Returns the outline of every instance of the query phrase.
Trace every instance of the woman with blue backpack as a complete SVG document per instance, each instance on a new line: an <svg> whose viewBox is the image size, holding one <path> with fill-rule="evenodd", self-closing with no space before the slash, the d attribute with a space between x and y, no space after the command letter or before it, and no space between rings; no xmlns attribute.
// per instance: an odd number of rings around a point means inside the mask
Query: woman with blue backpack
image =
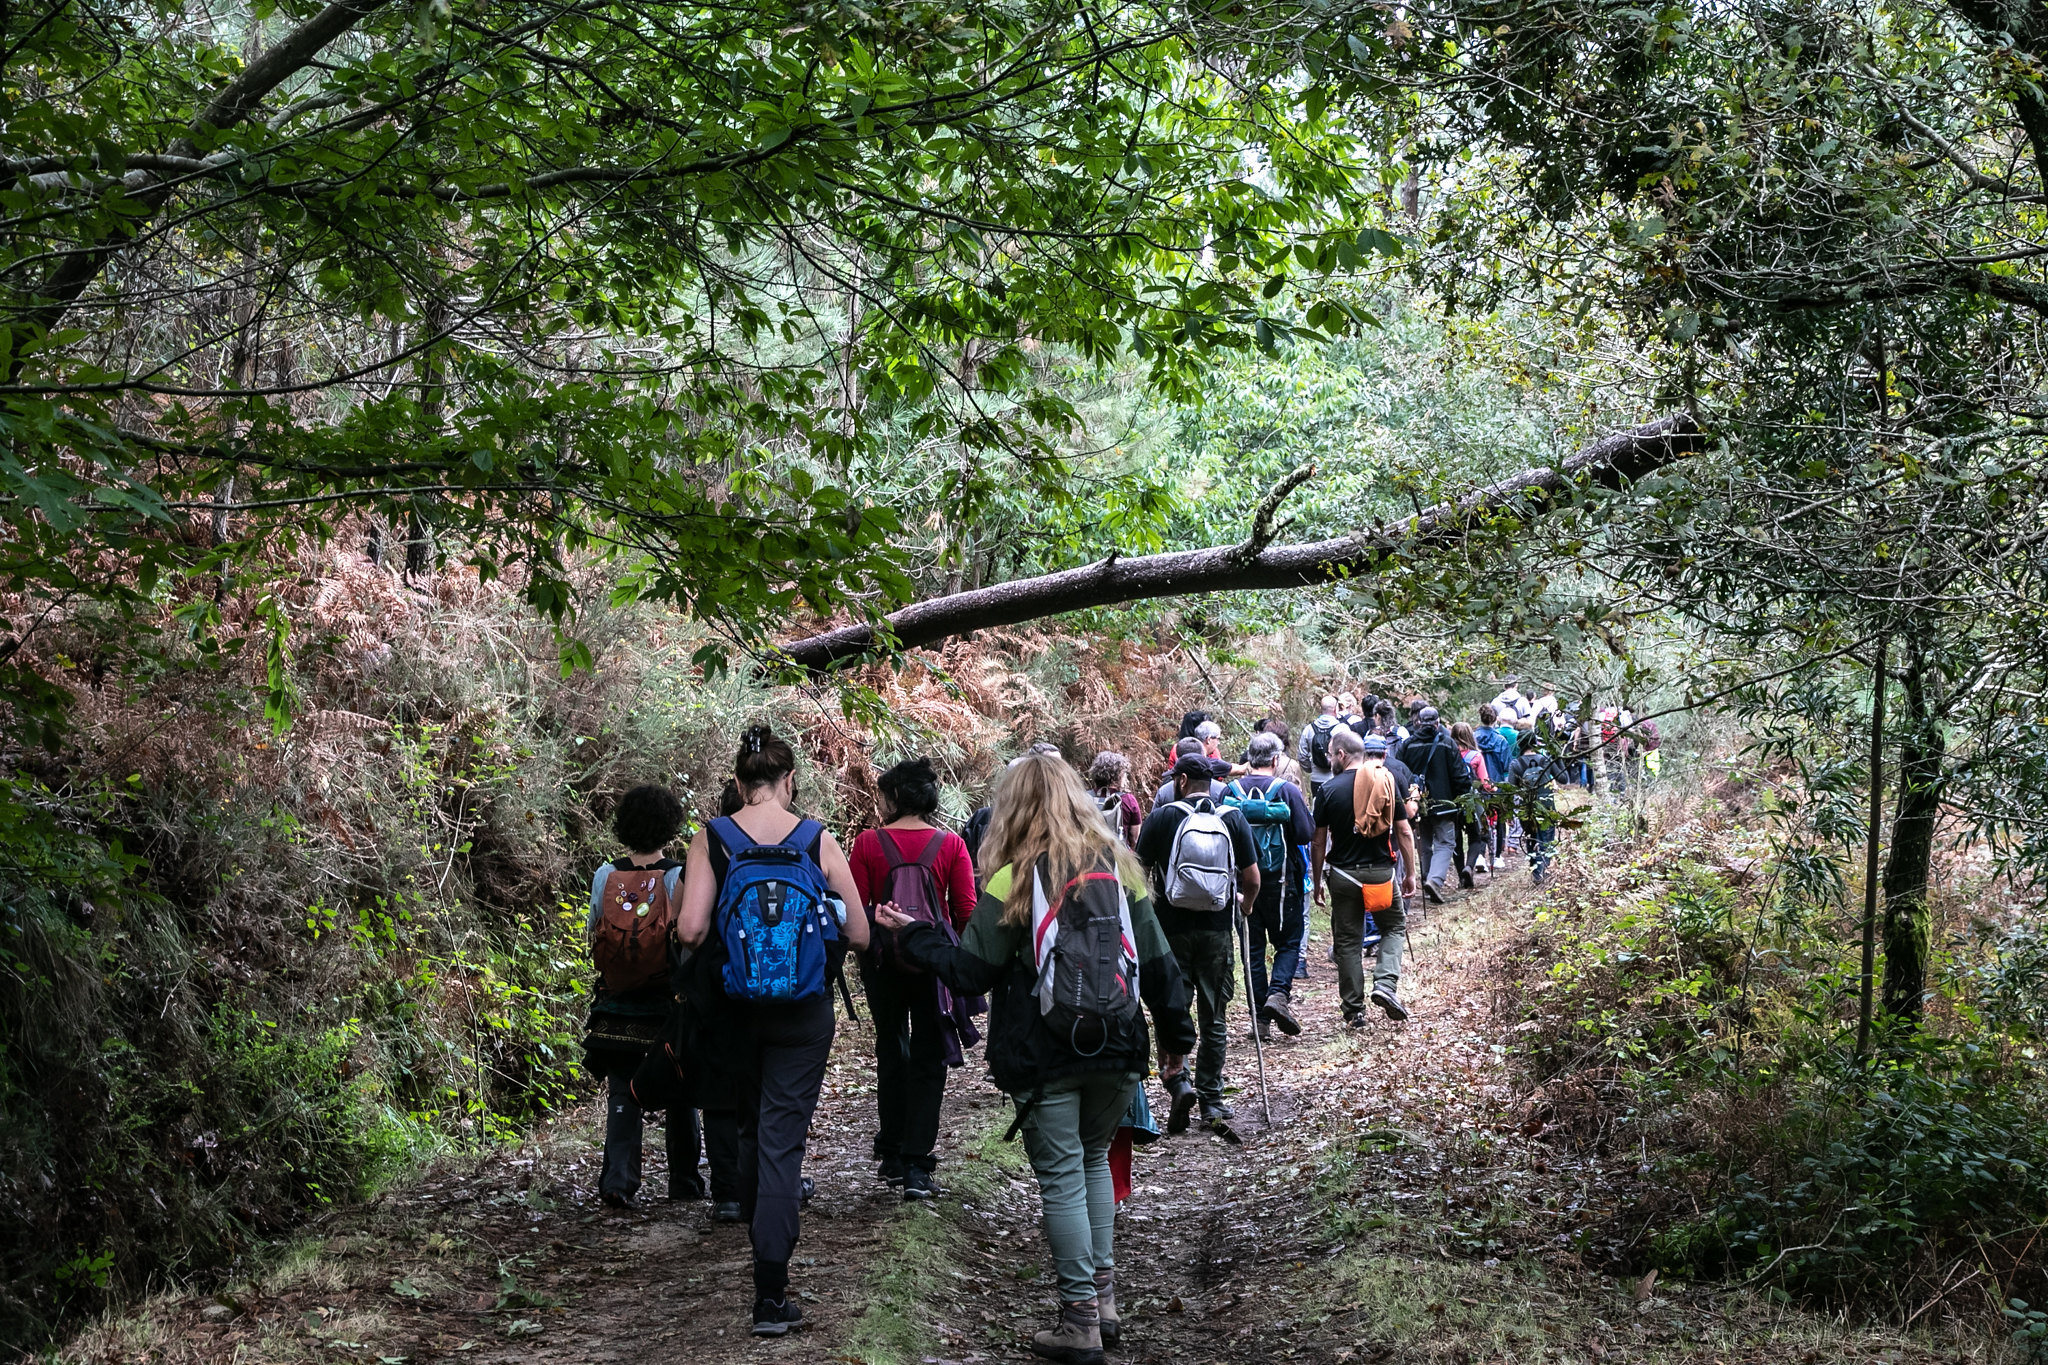
<svg viewBox="0 0 2048 1365"><path fill-rule="evenodd" d="M986 1058L994 1080L1018 1107L1012 1135L1020 1131L1040 1186L1045 1234L1054 1260L1062 1312L1057 1326L1034 1335L1034 1352L1067 1365L1098 1365L1119 1334L1114 1279L1115 1192L1108 1151L1149 1063L1151 1049L1143 1014L1148 1009L1167 1052L1186 1053L1196 1042L1186 987L1152 909L1146 877L1070 766L1057 756L1033 753L1011 765L996 798L981 861L988 869L975 910L957 947L938 927L882 905L876 925L892 934L902 959L933 972L956 992L992 996Z"/></svg>
<svg viewBox="0 0 2048 1365"><path fill-rule="evenodd" d="M733 816L721 816L694 837L688 855L676 935L685 946L723 958L721 974L739 1066L740 1202L752 1236L754 1286L753 1333L762 1336L782 1336L803 1317L788 1295L788 1264L800 1233L801 1175L807 1134L818 1100L834 1034L834 1011L827 987L846 948L866 949L870 930L848 864L834 838L816 821L793 814L795 754L764 725L745 731L733 774L745 805Z"/></svg>

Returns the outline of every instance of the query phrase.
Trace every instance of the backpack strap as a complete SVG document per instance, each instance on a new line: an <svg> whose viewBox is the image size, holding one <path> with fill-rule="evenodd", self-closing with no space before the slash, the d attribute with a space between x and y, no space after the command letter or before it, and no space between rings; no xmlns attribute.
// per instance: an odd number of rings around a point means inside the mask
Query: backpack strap
<svg viewBox="0 0 2048 1365"><path fill-rule="evenodd" d="M907 858L892 833L886 829L877 829L877 834L888 862L888 870L891 874L902 867L917 866L934 872L936 861L944 846L944 832L933 830L916 859Z"/></svg>
<svg viewBox="0 0 2048 1365"><path fill-rule="evenodd" d="M712 820L707 827L724 847L728 859L754 846L756 842L731 817L721 816Z"/></svg>
<svg viewBox="0 0 2048 1365"><path fill-rule="evenodd" d="M818 821L804 817L780 842L780 846L792 847L802 852L815 863L818 859L824 827Z"/></svg>

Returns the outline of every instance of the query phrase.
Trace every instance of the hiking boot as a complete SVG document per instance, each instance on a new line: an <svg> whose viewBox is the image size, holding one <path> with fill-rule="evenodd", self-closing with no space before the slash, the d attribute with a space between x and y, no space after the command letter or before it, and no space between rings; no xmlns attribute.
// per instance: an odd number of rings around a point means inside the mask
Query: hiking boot
<svg viewBox="0 0 2048 1365"><path fill-rule="evenodd" d="M706 1199L709 1195L701 1179L693 1177L684 1181L673 1183L669 1186L665 1199L669 1202L694 1202Z"/></svg>
<svg viewBox="0 0 2048 1365"><path fill-rule="evenodd" d="M1117 1346L1120 1335L1120 1322L1116 1305L1114 1289L1114 1270L1110 1269L1095 1271L1099 1327L1102 1341L1105 1348Z"/></svg>
<svg viewBox="0 0 2048 1365"><path fill-rule="evenodd" d="M1200 1116L1203 1123L1208 1124L1227 1120L1234 1117L1234 1109L1220 1100L1214 1103L1206 1103L1201 1106Z"/></svg>
<svg viewBox="0 0 2048 1365"><path fill-rule="evenodd" d="M1300 1023L1291 1010L1291 1001L1281 992L1275 991L1268 994L1261 1012L1261 1022L1273 1024L1290 1037L1298 1035L1301 1031Z"/></svg>
<svg viewBox="0 0 2048 1365"><path fill-rule="evenodd" d="M800 1308L784 1299L779 1301L761 1297L754 1302L752 1334L761 1337L781 1337L801 1323L802 1313Z"/></svg>
<svg viewBox="0 0 2048 1365"><path fill-rule="evenodd" d="M902 1182L904 1202L921 1202L935 1199L938 1193L930 1174L919 1167L910 1166L905 1169L904 1178Z"/></svg>
<svg viewBox="0 0 2048 1365"><path fill-rule="evenodd" d="M1062 1304L1058 1327L1034 1333L1032 1347L1035 1354L1065 1365L1103 1365L1104 1359L1098 1301L1092 1299L1079 1302Z"/></svg>
<svg viewBox="0 0 2048 1365"><path fill-rule="evenodd" d="M1423 891L1430 902L1440 905L1445 903L1445 899L1442 893L1434 882L1425 881L1422 886Z"/></svg>
<svg viewBox="0 0 2048 1365"><path fill-rule="evenodd" d="M1254 1035L1261 1044L1268 1044L1275 1041L1272 1027L1266 1019L1260 1018L1256 1023L1252 1031Z"/></svg>
<svg viewBox="0 0 2048 1365"><path fill-rule="evenodd" d="M743 1217L742 1207L738 1201L721 1201L715 1203L712 1216L714 1222L725 1224L736 1224L742 1221Z"/></svg>
<svg viewBox="0 0 2048 1365"><path fill-rule="evenodd" d="M1172 1100L1166 1131L1170 1135L1185 1133L1188 1129L1190 1116L1199 1100L1187 1074L1184 1070L1164 1079L1163 1083Z"/></svg>
<svg viewBox="0 0 2048 1365"><path fill-rule="evenodd" d="M1382 986L1374 988L1370 998L1372 1003L1382 1009L1388 1018L1397 1022L1405 1021L1410 1017L1407 1009L1399 1003L1393 989Z"/></svg>
<svg viewBox="0 0 2048 1365"><path fill-rule="evenodd" d="M601 1192L601 1200L608 1207L624 1210L633 1210L638 1208L638 1202L634 1195L612 1191Z"/></svg>
<svg viewBox="0 0 2048 1365"><path fill-rule="evenodd" d="M1472 890L1476 888L1473 872L1468 869L1460 871L1459 876L1460 888L1467 890Z"/></svg>
<svg viewBox="0 0 2048 1365"><path fill-rule="evenodd" d="M906 1168L900 1156L888 1156L881 1160L877 1174L889 1186L902 1186L905 1182Z"/></svg>

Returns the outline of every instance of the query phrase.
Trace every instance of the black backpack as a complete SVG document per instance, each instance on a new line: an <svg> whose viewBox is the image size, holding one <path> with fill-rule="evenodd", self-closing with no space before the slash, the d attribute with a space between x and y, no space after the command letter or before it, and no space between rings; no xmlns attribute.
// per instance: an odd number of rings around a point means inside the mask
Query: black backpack
<svg viewBox="0 0 2048 1365"><path fill-rule="evenodd" d="M1336 718L1325 715L1319 717L1312 723L1310 743L1313 768L1326 772L1330 770L1330 739L1340 722Z"/></svg>
<svg viewBox="0 0 2048 1365"><path fill-rule="evenodd" d="M1127 1037L1139 1020L1138 969L1127 895L1114 868L1080 873L1049 898L1042 878L1034 871L1032 935L1039 1016L1054 1038L1079 1059L1100 1055L1112 1042Z"/></svg>

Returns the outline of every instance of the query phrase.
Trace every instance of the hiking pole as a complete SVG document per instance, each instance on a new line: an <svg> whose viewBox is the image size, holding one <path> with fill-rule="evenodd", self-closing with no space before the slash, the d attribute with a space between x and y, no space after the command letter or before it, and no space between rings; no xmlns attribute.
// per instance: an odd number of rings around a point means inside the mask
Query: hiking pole
<svg viewBox="0 0 2048 1365"><path fill-rule="evenodd" d="M1264 1071L1262 1042L1259 1035L1259 1019L1252 981L1249 939L1244 915L1238 913L1235 917L1244 970L1245 991L1251 1014L1252 1031L1263 1114L1268 1127L1272 1126L1269 1095Z"/></svg>

